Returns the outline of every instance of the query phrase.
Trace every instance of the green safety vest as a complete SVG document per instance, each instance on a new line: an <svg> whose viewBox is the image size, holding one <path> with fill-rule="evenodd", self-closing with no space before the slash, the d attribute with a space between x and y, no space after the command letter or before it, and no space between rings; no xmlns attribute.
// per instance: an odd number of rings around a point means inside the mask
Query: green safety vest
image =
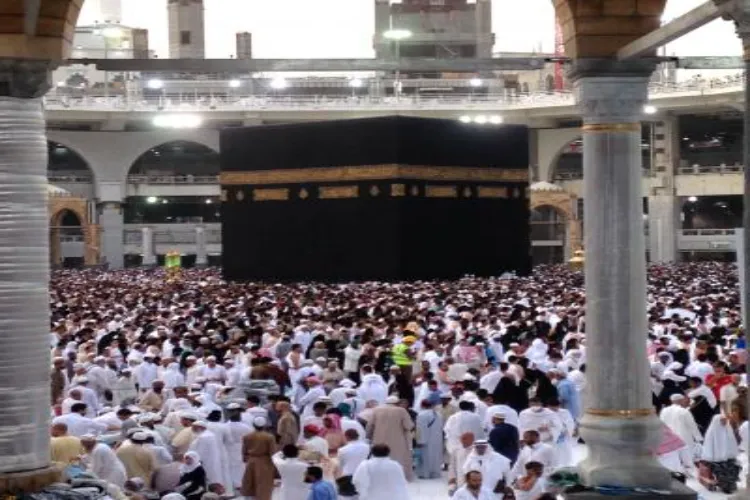
<svg viewBox="0 0 750 500"><path fill-rule="evenodd" d="M404 344L397 344L392 350L392 359L395 364L399 366L407 366L412 364L412 360L407 354L409 347Z"/></svg>

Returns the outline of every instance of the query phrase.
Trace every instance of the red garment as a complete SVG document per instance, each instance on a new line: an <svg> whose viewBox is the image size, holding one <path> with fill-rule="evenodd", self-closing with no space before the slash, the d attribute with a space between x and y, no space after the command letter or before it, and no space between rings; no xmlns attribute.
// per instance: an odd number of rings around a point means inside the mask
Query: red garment
<svg viewBox="0 0 750 500"><path fill-rule="evenodd" d="M733 382L731 375L727 375L719 376L712 374L707 377L706 381L706 385L711 388L717 400L720 401L720 392L723 387Z"/></svg>

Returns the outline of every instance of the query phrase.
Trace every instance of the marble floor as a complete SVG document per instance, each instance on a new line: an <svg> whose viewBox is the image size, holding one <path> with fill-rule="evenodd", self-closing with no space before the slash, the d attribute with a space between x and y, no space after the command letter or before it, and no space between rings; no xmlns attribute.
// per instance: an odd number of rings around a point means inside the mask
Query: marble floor
<svg viewBox="0 0 750 500"><path fill-rule="evenodd" d="M413 500L425 500L448 499L447 480L417 480L409 484L410 498ZM688 486L699 492L699 499L708 500L712 500L727 499L727 494L709 492L702 487L694 480L688 479ZM582 460L586 455L586 449L584 445L578 445L575 450L575 456L577 460ZM741 477L744 477L744 470Z"/></svg>

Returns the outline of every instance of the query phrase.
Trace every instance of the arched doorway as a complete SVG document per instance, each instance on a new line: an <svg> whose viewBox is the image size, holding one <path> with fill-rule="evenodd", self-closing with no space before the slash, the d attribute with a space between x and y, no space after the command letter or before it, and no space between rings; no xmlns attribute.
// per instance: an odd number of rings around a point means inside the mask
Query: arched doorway
<svg viewBox="0 0 750 500"><path fill-rule="evenodd" d="M545 205L531 209L531 221L532 261L534 265L547 264L557 264L565 261L565 250L567 243L567 217L553 206Z"/></svg>
<svg viewBox="0 0 750 500"><path fill-rule="evenodd" d="M69 209L63 209L55 215L50 225L50 243L52 264L54 267L73 268L78 268L83 267L85 255L85 243L84 226L83 222L77 213Z"/></svg>
<svg viewBox="0 0 750 500"><path fill-rule="evenodd" d="M186 181L191 177L202 176L217 176L220 171L219 153L205 145L191 141L178 140L164 143L150 149L137 158L131 167L129 173L130 181L135 176L150 176L154 178L176 177Z"/></svg>

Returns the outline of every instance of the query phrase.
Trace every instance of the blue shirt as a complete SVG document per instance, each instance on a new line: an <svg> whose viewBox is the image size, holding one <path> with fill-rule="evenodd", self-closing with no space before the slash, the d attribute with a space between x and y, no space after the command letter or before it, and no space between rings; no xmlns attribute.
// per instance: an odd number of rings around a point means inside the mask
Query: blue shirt
<svg viewBox="0 0 750 500"><path fill-rule="evenodd" d="M312 483L310 493L307 500L337 500L337 492L334 486L330 482L322 480Z"/></svg>

